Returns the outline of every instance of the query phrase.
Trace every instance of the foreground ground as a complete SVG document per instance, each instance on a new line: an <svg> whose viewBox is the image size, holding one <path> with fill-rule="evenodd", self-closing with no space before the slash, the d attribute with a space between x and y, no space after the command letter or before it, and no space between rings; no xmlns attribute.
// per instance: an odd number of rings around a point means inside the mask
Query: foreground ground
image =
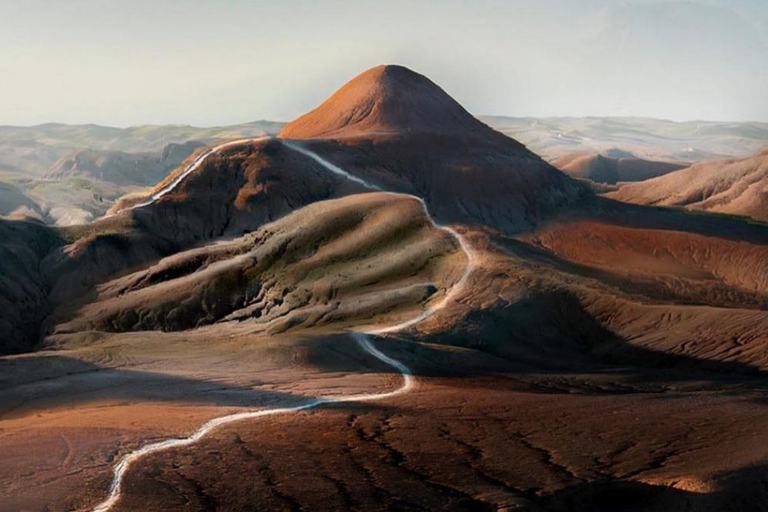
<svg viewBox="0 0 768 512"><path fill-rule="evenodd" d="M520 506L525 510L745 510L748 503L764 503L763 464L768 453L768 416L760 380L737 385L699 373L685 383L625 368L605 368L593 374L516 372L512 363L471 350L455 349L385 338L376 343L413 368L419 382L414 392L379 403L333 405L310 411L243 422L222 428L194 446L148 457L131 469L117 510L478 510ZM142 342L126 341L115 358L105 349L84 351L106 368L95 370L81 360L59 356L57 375L35 369L35 358L6 360L5 376L25 366L26 384L14 387L4 398L0 452L5 463L0 473L4 495L0 510L79 510L103 500L110 477L110 464L120 454L149 440L187 434L208 418L252 406L274 406L305 400L307 396L337 395L398 387L400 376L364 354L345 336L311 339L259 340L258 350L234 344L205 347L204 340L176 342L159 351ZM185 357L170 357L183 342Z"/></svg>
<svg viewBox="0 0 768 512"><path fill-rule="evenodd" d="M768 421L761 335L762 311L747 307L751 295L713 289L709 302L744 300L742 307L663 306L672 292L684 295L690 287L665 278L663 283L591 279L589 267L574 267L527 253L533 247L476 232L469 237L479 252L477 266L466 289L450 307L424 322L423 329L374 339L377 347L411 367L418 383L413 392L377 402L336 404L301 412L246 421L221 428L194 445L146 457L134 465L125 478L122 498L113 510L555 510L759 510L768 500L763 483L768 452ZM298 404L314 397L359 394L398 388L403 377L365 352L348 336L307 330L280 334L248 333L241 326L228 332L226 324L177 333L80 334L62 338L54 350L0 359L0 460L0 511L87 510L105 499L115 462L123 454L154 440L188 435L208 419L240 410ZM740 315L741 328L754 321L757 333L731 345L721 342L733 315ZM609 315L602 323L624 337L618 340L588 319ZM569 236L561 235L556 251L567 252ZM576 308L565 292L580 296L585 308ZM673 325L702 341L692 344ZM666 333L659 342L649 324ZM538 245L553 239L542 233ZM576 241L584 236L572 226Z"/></svg>

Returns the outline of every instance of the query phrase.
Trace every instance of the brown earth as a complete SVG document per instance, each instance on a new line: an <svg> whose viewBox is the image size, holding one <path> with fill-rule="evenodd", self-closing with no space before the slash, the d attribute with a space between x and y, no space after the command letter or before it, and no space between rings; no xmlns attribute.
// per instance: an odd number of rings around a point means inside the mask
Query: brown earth
<svg viewBox="0 0 768 512"><path fill-rule="evenodd" d="M348 119L351 131L340 140L313 140L309 147L383 189L423 196L433 216L443 221L491 225L508 234L523 230L588 198L590 192L552 167L518 143L481 124L427 78L404 68L386 65L363 74L334 96L332 104L358 112L357 101L375 103L361 125ZM306 205L319 201L365 191L366 187L330 172L312 159L289 148L277 139L238 144L208 156L201 166L183 180L172 191L146 207L119 211L137 201L138 196L119 202L112 215L87 225L69 227L61 235L68 242L44 255L37 271L45 283L47 308L55 314L36 334L35 341L46 334L49 326L69 318L74 311L97 296L95 285L144 268L162 258L222 237L238 237ZM287 125L283 134L292 134L297 126L316 126L310 122L329 108L321 107L319 112ZM172 178L173 173L154 189Z"/></svg>
<svg viewBox="0 0 768 512"><path fill-rule="evenodd" d="M587 189L558 171L516 141L495 131L472 116L440 88L425 77L404 67L391 65L375 67L354 78L314 110L287 124L278 136L287 139L309 139L304 144L325 158L380 188L417 195L426 201L432 214L443 221L487 224L508 233L527 229L541 220L571 207L588 196Z"/></svg>
<svg viewBox="0 0 768 512"><path fill-rule="evenodd" d="M597 182L612 184L619 182L629 182L642 181L685 168L688 165L677 163L648 160L632 157L622 157L616 158L593 153L575 153L560 157L551 162L554 166L570 176L576 178L588 179Z"/></svg>
<svg viewBox="0 0 768 512"><path fill-rule="evenodd" d="M242 422L220 429L192 447L150 456L133 466L125 480L125 495L114 510L297 510L555 510L751 510L768 500L761 485L768 456L761 439L768 423L765 401L765 311L753 302L763 297L764 283L751 287L739 274L725 271L729 259L765 257L767 243L736 244L726 238L700 235L707 254L687 254L693 234L643 229L626 222L569 221L513 238L482 231L466 232L478 254L468 286L448 308L409 331L375 340L375 344L413 369L418 387L407 395L368 404L340 404L300 413ZM297 403L312 396L379 391L398 387L400 376L362 352L350 338L332 330L350 325L343 321L321 327L305 325L281 334L256 333L230 321L177 333L62 332L48 339L52 351L4 359L4 395L0 402L0 453L13 463L0 473L5 493L0 510L68 510L93 505L104 498L114 460L143 441L188 433L207 418L255 406ZM615 252L608 257L571 257L571 248L591 247L597 240ZM720 294L697 296L696 288L709 289L719 281L730 304ZM624 272L616 260L638 260ZM649 239L664 250L648 255ZM102 291L118 295L117 282Z"/></svg>
<svg viewBox="0 0 768 512"><path fill-rule="evenodd" d="M316 108L287 124L279 133L279 137L293 139L325 138L332 139L394 135L436 135L485 140L491 139L512 145L512 140L497 132L475 118L438 86L425 77L404 67L395 65L382 65L367 70L348 82Z"/></svg>
<svg viewBox="0 0 768 512"><path fill-rule="evenodd" d="M605 195L618 200L632 203L665 206L680 206L692 209L748 216L761 221L768 221L768 149L744 159L717 160L701 162L690 167L643 183L625 185L616 191Z"/></svg>

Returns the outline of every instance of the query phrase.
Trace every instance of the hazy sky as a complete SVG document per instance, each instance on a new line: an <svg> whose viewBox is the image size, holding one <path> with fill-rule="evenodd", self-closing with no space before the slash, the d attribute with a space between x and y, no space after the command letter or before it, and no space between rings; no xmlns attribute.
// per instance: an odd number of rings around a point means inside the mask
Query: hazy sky
<svg viewBox="0 0 768 512"><path fill-rule="evenodd" d="M170 123L202 125L229 124L259 119L288 120L315 105L341 84L364 69L380 63L402 63L430 77L474 113L518 116L595 115L637 115L683 120L695 119L768 121L768 0L719 0L673 1L633 0L383 1L125 0L0 0L0 124L34 124L46 122L95 123L121 126Z"/></svg>

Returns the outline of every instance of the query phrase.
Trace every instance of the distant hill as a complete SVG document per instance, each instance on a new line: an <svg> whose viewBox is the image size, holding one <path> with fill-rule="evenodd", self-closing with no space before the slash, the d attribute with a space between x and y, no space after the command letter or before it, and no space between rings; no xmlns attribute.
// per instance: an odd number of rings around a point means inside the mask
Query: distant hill
<svg viewBox="0 0 768 512"><path fill-rule="evenodd" d="M57 225L83 224L103 214L119 196L151 186L162 179L197 147L222 140L276 132L283 124L266 121L258 121L234 126L202 128L187 126L145 126L122 128L88 125L47 124L29 127L0 126L0 196L0 216L35 218Z"/></svg>
<svg viewBox="0 0 768 512"><path fill-rule="evenodd" d="M438 86L427 78L404 67L395 65L382 65L368 70L348 82L316 108L287 124L280 132L280 137L302 139L364 137L388 135L435 135L468 138L481 138L500 139L499 134L475 118Z"/></svg>
<svg viewBox="0 0 768 512"><path fill-rule="evenodd" d="M625 185L617 191L609 193L608 197L631 203L670 206L682 206L693 209L750 216L755 219L768 221L768 148L750 157L742 159L717 160L698 163L688 168L640 183Z"/></svg>
<svg viewBox="0 0 768 512"><path fill-rule="evenodd" d="M449 95L426 77L401 66L389 65L369 69L351 80L315 109L287 124L278 136L287 139L304 139L307 147L359 177L383 189L409 193L423 198L435 216L441 220L489 224L506 233L524 229L580 200L587 188L558 171L518 142L493 129L470 114Z"/></svg>
<svg viewBox="0 0 768 512"><path fill-rule="evenodd" d="M203 143L190 141L182 144L172 143L159 152L130 153L110 150L82 150L74 151L59 159L43 178L26 182L23 187L28 197L35 202L29 207L39 212L44 220L62 226L85 223L105 213L116 199L128 193L133 193L154 185L174 169Z"/></svg>
<svg viewBox="0 0 768 512"><path fill-rule="evenodd" d="M31 219L42 220L43 217L37 204L15 185L7 183L0 182L0 216L5 216L18 219Z"/></svg>
<svg viewBox="0 0 768 512"><path fill-rule="evenodd" d="M595 182L613 184L620 182L628 182L641 181L668 173L685 167L688 165L675 163L647 160L630 156L613 157L601 154L583 153L577 153L564 156L552 161L553 165L567 174L575 178L588 179ZM612 154L620 154L625 153L614 149Z"/></svg>
<svg viewBox="0 0 768 512"><path fill-rule="evenodd" d="M550 160L575 152L604 153L611 150L628 152L639 158L676 162L686 162L723 157L745 157L768 145L768 123L756 123L710 122L704 121L676 122L658 119L631 117L585 117L520 118L495 116L483 116L481 120L505 134L515 138L537 153Z"/></svg>
<svg viewBox="0 0 768 512"><path fill-rule="evenodd" d="M87 149L75 151L61 158L45 176L46 180L61 180L77 177L100 180L119 185L139 185L150 186L163 179L168 172L175 167L197 148L204 144L197 141L189 141L184 143L172 143L166 146L159 154L154 152L131 153L111 150L93 150Z"/></svg>
<svg viewBox="0 0 768 512"><path fill-rule="evenodd" d="M123 128L119 128L95 125L71 125L52 123L28 127L0 126L0 168L14 168L32 175L41 175L47 172L54 163L68 153L81 149L120 151L133 153L140 152L160 152L169 144L198 140L208 143L218 140L275 133L280 129L282 123L267 121L257 121L249 123L222 127L199 127L176 125L151 125Z"/></svg>

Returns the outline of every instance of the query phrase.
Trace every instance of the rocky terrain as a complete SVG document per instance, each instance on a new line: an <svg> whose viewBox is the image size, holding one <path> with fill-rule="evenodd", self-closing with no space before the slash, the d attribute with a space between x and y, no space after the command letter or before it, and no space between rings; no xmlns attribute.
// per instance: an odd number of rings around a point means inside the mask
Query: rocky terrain
<svg viewBox="0 0 768 512"><path fill-rule="evenodd" d="M368 319L375 310L395 313L402 309L414 308L447 287L442 281L452 277L451 266L462 267L451 261L458 248L451 238L431 225L420 203L404 196L379 193L349 196L343 199L314 203L241 238L175 254L143 270L100 285L95 300L76 314L74 319L58 328L59 333L89 331L184 330L216 322L248 322L250 331L260 324L269 332L278 333L291 328L310 328L330 324L336 329L354 319Z"/></svg>
<svg viewBox="0 0 768 512"><path fill-rule="evenodd" d="M583 199L587 189L562 174L517 142L502 135L473 117L443 91L425 77L399 66L381 66L367 71L352 80L317 108L285 126L279 137L307 140L307 147L358 176L383 189L413 194L424 198L431 212L440 220L488 224L508 233L521 230Z"/></svg>
<svg viewBox="0 0 768 512"><path fill-rule="evenodd" d="M106 216L88 224L56 228L15 220L0 220L0 327L11 334L1 340L0 371L0 511L39 510L320 510L739 511L765 508L768 417L765 374L768 364L768 227L739 217L702 215L600 197L526 148L473 117L432 81L402 66L379 66L359 75L311 112L284 126L278 137L249 136L196 149L154 186L117 201ZM94 172L76 159L69 172ZM690 172L685 169L631 187ZM627 158L615 151L605 158Z"/></svg>

